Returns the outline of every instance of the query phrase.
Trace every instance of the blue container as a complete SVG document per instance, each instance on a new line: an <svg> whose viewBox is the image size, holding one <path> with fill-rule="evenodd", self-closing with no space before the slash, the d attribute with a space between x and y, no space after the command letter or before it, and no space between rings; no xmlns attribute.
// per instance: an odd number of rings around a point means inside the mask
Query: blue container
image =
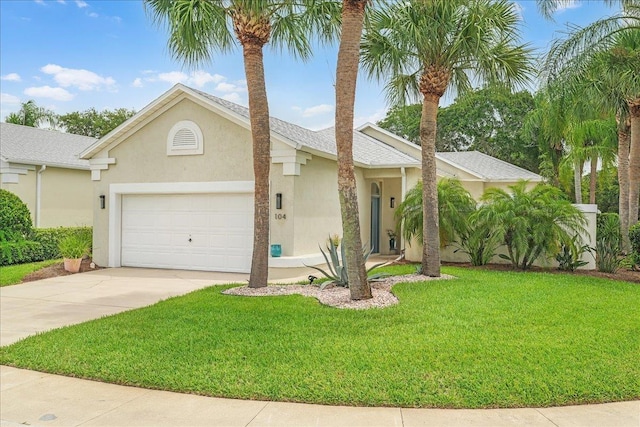
<svg viewBox="0 0 640 427"><path fill-rule="evenodd" d="M282 249L280 244L272 244L271 247L271 256L274 257L280 257L282 253Z"/></svg>

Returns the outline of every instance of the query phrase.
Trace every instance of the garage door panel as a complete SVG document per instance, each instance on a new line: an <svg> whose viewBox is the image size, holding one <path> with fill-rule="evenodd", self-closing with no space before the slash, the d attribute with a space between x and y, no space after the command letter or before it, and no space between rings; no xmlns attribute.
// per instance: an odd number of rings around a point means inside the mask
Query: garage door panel
<svg viewBox="0 0 640 427"><path fill-rule="evenodd" d="M184 195L124 195L122 201L122 220L121 253L122 265L144 267L243 272L250 271L253 236L253 200L250 194L186 194Z"/></svg>

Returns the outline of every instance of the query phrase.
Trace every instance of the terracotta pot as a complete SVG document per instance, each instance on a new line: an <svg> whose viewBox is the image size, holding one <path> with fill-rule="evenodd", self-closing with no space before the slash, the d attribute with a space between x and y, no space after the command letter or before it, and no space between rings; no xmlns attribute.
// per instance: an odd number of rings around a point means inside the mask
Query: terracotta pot
<svg viewBox="0 0 640 427"><path fill-rule="evenodd" d="M77 273L80 271L81 261L82 263L82 258L75 259L71 259L65 258L64 261L64 269L69 272L73 273Z"/></svg>

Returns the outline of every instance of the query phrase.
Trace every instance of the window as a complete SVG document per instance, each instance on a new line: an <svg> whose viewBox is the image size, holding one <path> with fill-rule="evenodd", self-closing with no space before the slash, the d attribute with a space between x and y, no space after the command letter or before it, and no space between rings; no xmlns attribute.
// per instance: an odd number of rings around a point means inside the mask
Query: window
<svg viewBox="0 0 640 427"><path fill-rule="evenodd" d="M167 141L167 155L196 155L203 154L203 137L202 132L196 123L189 121L180 121L173 126L169 133Z"/></svg>

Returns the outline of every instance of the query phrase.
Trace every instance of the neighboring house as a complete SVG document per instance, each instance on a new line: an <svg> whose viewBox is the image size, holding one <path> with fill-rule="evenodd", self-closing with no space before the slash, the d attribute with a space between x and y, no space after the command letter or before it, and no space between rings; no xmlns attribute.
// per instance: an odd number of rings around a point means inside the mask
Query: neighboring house
<svg viewBox="0 0 640 427"><path fill-rule="evenodd" d="M94 261L103 266L128 266L245 272L250 270L253 233L253 187L252 142L247 108L182 85L178 84L82 153L81 157L89 160L96 197L105 196L106 207L94 211ZM282 257L270 259L270 267L298 267L323 263L317 245L323 246L330 234L342 234L337 182L336 147L333 128L315 132L272 117L271 122L271 209L270 242L281 245ZM354 155L363 241L373 246L374 252L391 253L386 231L395 229L394 211L404 195L420 178L420 147L368 123L354 131ZM476 197L488 186L503 186L525 179L541 181L539 176L479 153L440 153L438 157L438 175L457 176Z"/></svg>
<svg viewBox="0 0 640 427"><path fill-rule="evenodd" d="M81 226L92 224L94 199L88 161L79 159L79 153L96 142L95 138L7 123L0 123L0 167L1 187L17 195L29 207L34 227Z"/></svg>

